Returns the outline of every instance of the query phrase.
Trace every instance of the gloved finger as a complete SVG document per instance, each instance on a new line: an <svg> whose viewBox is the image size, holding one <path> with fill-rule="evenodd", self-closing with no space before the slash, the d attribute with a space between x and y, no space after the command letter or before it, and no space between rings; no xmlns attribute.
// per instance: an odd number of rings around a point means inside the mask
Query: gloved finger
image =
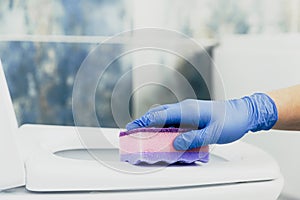
<svg viewBox="0 0 300 200"><path fill-rule="evenodd" d="M127 124L126 129L129 130L145 127L161 127L173 125L180 124L181 118L180 110L179 112L178 109L174 108L168 108L166 109L161 111L153 112L149 112L144 115L140 118L135 120L132 122Z"/></svg>
<svg viewBox="0 0 300 200"><path fill-rule="evenodd" d="M171 126L176 125L180 125L181 121L181 114L180 109L171 106L171 107L168 108L164 110L156 112L152 112L148 114L149 124L148 124L149 126L158 127Z"/></svg>
<svg viewBox="0 0 300 200"><path fill-rule="evenodd" d="M154 126L159 127L163 127L166 123L167 117L166 112L164 109L163 111L153 112L148 112L144 115L138 119L134 120L134 121L127 124L126 127L127 130L131 130L133 129L147 127L151 126L154 127Z"/></svg>
<svg viewBox="0 0 300 200"><path fill-rule="evenodd" d="M148 110L147 113L151 112L155 112L160 111L167 109L172 105L170 104L164 104L166 105L162 105L154 107Z"/></svg>
<svg viewBox="0 0 300 200"><path fill-rule="evenodd" d="M149 125L150 121L151 117L152 119L152 114L148 113L146 113L146 114L139 118L134 120L134 121L131 122L126 125L126 129L129 130L135 129L138 128L147 127Z"/></svg>
<svg viewBox="0 0 300 200"><path fill-rule="evenodd" d="M140 128L143 126L140 126L139 121L139 119L137 119L131 122L126 125L126 128L128 131L134 129Z"/></svg>
<svg viewBox="0 0 300 200"><path fill-rule="evenodd" d="M187 132L183 133L176 137L173 143L173 145L176 150L187 150L204 146L208 145L210 143L206 138L207 131L208 129L206 128L205 128L198 130L194 130Z"/></svg>
<svg viewBox="0 0 300 200"><path fill-rule="evenodd" d="M153 126L158 125L156 126L160 126L164 124L166 119L164 116L164 114L161 114L157 113L156 112L165 110L172 107L172 106L176 104L167 104L159 106L149 109L147 113L141 117L127 124L126 127L127 130L130 130L138 128L146 127L150 125ZM155 119L157 115L158 119L156 121ZM153 122L153 124L149 124L151 123L152 120ZM149 114L151 113L155 113L157 114Z"/></svg>

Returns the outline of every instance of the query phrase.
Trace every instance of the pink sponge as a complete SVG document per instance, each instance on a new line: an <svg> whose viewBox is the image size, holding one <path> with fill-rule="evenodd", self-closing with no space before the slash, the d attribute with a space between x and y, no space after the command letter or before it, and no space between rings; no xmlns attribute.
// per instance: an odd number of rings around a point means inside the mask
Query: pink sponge
<svg viewBox="0 0 300 200"><path fill-rule="evenodd" d="M196 161L208 162L209 158L209 147L207 146L202 147L193 149L186 151L178 151L174 149L173 144L174 139L180 134L188 131L188 129L172 128L140 128L125 132L121 132L119 136L120 142L120 157L121 161L128 162L132 164L139 164L143 162L145 163L152 164L159 162L164 162L170 164L179 162L180 163L192 163Z"/></svg>

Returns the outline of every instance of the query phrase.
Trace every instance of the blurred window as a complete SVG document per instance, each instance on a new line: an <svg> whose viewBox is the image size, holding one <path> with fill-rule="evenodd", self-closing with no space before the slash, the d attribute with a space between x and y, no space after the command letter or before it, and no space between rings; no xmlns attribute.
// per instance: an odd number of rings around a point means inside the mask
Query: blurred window
<svg viewBox="0 0 300 200"><path fill-rule="evenodd" d="M123 31L146 27L160 27L181 32L195 39L203 41L215 41L224 35L233 34L255 34L299 32L299 13L300 4L298 0L192 0L186 1L176 0L53 0L6 0L0 2L0 57L3 63L18 119L20 125L26 123L33 123L74 125L72 113L72 90L75 76L82 62L93 48L106 39ZM114 85L123 74L131 70L133 66L144 64L147 60L145 55L137 53L124 59L114 62L104 77L107 82L97 87L96 98L97 102L96 107L97 117L102 121L102 125L108 127L116 127L111 111L110 98ZM204 83L200 74L195 73L195 69L185 61L163 53L150 52L154 62L164 65L170 65L189 80L199 99L210 99L209 87ZM133 96L143 95L130 105L129 109L133 117L137 117L147 110L151 105L177 101L173 93L166 88L157 88L153 87L148 90L133 93ZM199 61L209 72L210 60L199 52L194 52L191 56ZM107 44L106 48L107 54L120 51L127 44ZM168 82L175 82L166 75L161 72L162 80ZM129 88L138 74L132 74L132 80L128 80L129 93L133 92ZM85 126L93 126L87 118ZM129 119L125 119L119 125L124 126ZM161 98L153 98L155 92ZM208 52L211 56L211 48L209 47ZM151 97L149 91L154 92ZM99 62L103 59L99 56Z"/></svg>

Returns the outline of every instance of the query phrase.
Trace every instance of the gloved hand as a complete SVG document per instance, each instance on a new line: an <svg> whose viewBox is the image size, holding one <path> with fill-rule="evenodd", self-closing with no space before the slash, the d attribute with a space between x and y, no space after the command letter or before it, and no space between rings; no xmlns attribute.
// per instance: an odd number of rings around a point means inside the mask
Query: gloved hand
<svg viewBox="0 0 300 200"><path fill-rule="evenodd" d="M183 133L176 138L173 144L175 149L180 150L186 150L210 144L223 144L232 142L237 140L244 136L249 131L255 132L262 130L267 130L272 128L278 119L277 109L273 100L265 94L261 93L255 93L255 94L238 99L223 101L185 100L179 103L162 105L151 109L142 117L126 125L127 130L144 127L168 127L172 126L181 127L189 127L196 130Z"/></svg>

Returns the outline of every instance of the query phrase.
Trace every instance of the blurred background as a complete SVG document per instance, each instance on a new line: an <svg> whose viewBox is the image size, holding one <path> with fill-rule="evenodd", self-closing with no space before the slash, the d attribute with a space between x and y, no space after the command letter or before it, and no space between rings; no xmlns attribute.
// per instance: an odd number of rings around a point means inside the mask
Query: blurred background
<svg viewBox="0 0 300 200"><path fill-rule="evenodd" d="M187 1L175 0L30 0L1 0L0 5L0 55L5 71L19 124L31 123L69 125L74 125L72 110L72 92L74 80L81 64L91 50L110 37L125 31L137 28L152 27L165 28L183 33L202 44L203 49L193 51L189 59L195 59L204 70L208 83L203 80L203 74L199 74L187 61L163 52L137 52L112 63L97 88L96 95L96 110L98 119L104 127L124 126L130 119L125 118L119 123L115 122L111 109L111 95L118 80L126 73L131 73L127 81L127 90L120 94L119 99L124 95L133 95L128 107L133 118L138 117L150 107L155 104L172 103L178 101L173 93L166 88L151 86L132 91L140 81L141 75L131 70L136 66L150 62L172 67L189 81L195 92L198 99L213 99L236 98L258 91L267 91L300 83L300 0L191 0ZM285 186L280 199L300 199L300 172L300 161L299 156L300 132L271 131L259 134L248 134L243 140L258 146L272 154L279 164L285 178ZM160 70L154 70L148 75L163 83L176 84L176 78L168 76L169 71L164 68ZM107 55L119 52L127 47L127 42L104 44ZM218 81L211 68L215 63L223 82ZM84 126L95 126L86 119ZM180 41L171 41L180 47ZM99 60L105 59L106 55L102 55ZM186 99L193 96L186 95Z"/></svg>

